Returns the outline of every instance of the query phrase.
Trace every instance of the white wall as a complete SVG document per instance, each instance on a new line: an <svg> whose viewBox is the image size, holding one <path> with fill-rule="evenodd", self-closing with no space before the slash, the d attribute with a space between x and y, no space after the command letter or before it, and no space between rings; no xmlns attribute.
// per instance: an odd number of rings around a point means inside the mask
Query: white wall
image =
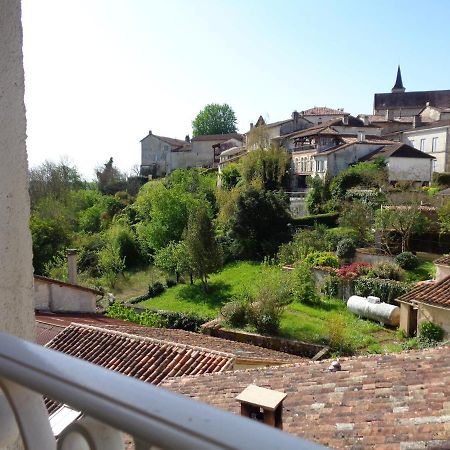
<svg viewBox="0 0 450 450"><path fill-rule="evenodd" d="M389 171L389 181L404 181L431 182L432 164L432 159L424 158L389 157L387 163Z"/></svg>
<svg viewBox="0 0 450 450"><path fill-rule="evenodd" d="M96 313L96 301L97 295L92 292L71 287L65 284L60 284L40 279L35 278L34 283L34 295L35 307L37 310L58 312Z"/></svg>
<svg viewBox="0 0 450 450"><path fill-rule="evenodd" d="M141 141L141 165L148 165L157 164L158 169L157 172L157 176L165 174L168 170L168 165L171 146L154 135L149 135Z"/></svg>
<svg viewBox="0 0 450 450"><path fill-rule="evenodd" d="M377 149L381 147L381 144L372 144L354 143L354 144L336 152L327 155L327 159L328 175L335 176L342 172L344 170L350 165L355 163L362 157L367 155Z"/></svg>
<svg viewBox="0 0 450 450"><path fill-rule="evenodd" d="M331 115L321 115L323 116L315 115L311 115L306 114L300 116L303 117L311 122L316 125L322 124L328 121L333 120L344 117L345 115L346 114L338 115L339 114Z"/></svg>
<svg viewBox="0 0 450 450"><path fill-rule="evenodd" d="M19 0L2 0L0 4L0 154L0 258L0 331L10 333L31 340L35 339L34 322L32 250L31 237L28 225L30 207L28 189L28 173L26 147L26 123L24 101L24 80L22 46L21 6Z"/></svg>
<svg viewBox="0 0 450 450"><path fill-rule="evenodd" d="M434 167L434 171L439 172L445 172L449 170L448 158L448 154L450 150L449 144L448 133L449 127L436 127L438 128L418 129L405 131L402 136L402 142L403 142L425 152L430 154L436 158L436 161ZM437 139L436 151L432 151L432 141L435 136ZM421 139L425 139L423 151L420 147Z"/></svg>

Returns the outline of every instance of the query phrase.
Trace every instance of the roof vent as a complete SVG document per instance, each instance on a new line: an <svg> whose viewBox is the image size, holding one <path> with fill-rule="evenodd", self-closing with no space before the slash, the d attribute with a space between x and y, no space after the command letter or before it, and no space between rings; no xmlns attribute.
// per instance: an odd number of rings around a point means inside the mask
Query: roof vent
<svg viewBox="0 0 450 450"><path fill-rule="evenodd" d="M334 372L341 371L341 365L339 361L339 359L333 361L328 368L328 369L330 372Z"/></svg>
<svg viewBox="0 0 450 450"><path fill-rule="evenodd" d="M357 140L358 142L362 142L365 141L365 132L363 131L358 131L357 136Z"/></svg>
<svg viewBox="0 0 450 450"><path fill-rule="evenodd" d="M240 402L241 408L241 415L259 421L276 428L282 429L282 403L288 394L284 393L256 386L257 385L250 385L236 397L236 400Z"/></svg>
<svg viewBox="0 0 450 450"><path fill-rule="evenodd" d="M346 115L342 117L342 121L343 125L348 125L349 121L348 120L348 116Z"/></svg>

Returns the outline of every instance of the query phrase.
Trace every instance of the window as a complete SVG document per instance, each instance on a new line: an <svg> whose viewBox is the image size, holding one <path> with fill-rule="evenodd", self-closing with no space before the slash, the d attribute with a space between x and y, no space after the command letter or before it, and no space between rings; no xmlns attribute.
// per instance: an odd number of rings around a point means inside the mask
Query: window
<svg viewBox="0 0 450 450"><path fill-rule="evenodd" d="M425 150L425 139L423 138L424 139L420 139L420 150L423 151Z"/></svg>
<svg viewBox="0 0 450 450"><path fill-rule="evenodd" d="M438 161L434 160L432 162L432 172L435 172L436 170L436 162Z"/></svg>
<svg viewBox="0 0 450 450"><path fill-rule="evenodd" d="M432 152L438 151L437 150L438 137L433 137L432 140Z"/></svg>
<svg viewBox="0 0 450 450"><path fill-rule="evenodd" d="M295 158L295 162L294 167L295 167L295 171L298 171L299 169L299 159L297 158Z"/></svg>
<svg viewBox="0 0 450 450"><path fill-rule="evenodd" d="M320 166L319 162L320 164L319 160L316 160L316 172L319 172L320 170Z"/></svg>

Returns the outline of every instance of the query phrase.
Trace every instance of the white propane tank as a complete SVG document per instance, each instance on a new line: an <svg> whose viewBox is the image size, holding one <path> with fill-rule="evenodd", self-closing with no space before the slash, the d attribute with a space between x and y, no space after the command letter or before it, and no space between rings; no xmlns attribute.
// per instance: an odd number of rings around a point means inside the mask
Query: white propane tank
<svg viewBox="0 0 450 450"><path fill-rule="evenodd" d="M368 298L360 296L354 295L347 300L347 307L350 311L359 316L377 321L394 326L398 326L400 321L400 308L397 306L381 302L378 297L369 296Z"/></svg>

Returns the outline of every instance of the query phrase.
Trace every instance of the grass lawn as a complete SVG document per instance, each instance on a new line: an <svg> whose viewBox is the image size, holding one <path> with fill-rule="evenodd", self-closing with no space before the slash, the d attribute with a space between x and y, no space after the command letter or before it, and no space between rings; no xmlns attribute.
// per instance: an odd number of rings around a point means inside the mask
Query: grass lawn
<svg viewBox="0 0 450 450"><path fill-rule="evenodd" d="M206 293L198 280L194 285L184 284L179 284L166 290L163 294L155 298L144 301L140 305L152 308L176 311L196 313L202 316L217 316L223 304L227 302L232 296L240 291L244 286L248 286L251 290L251 285L261 272L261 265L257 263L247 262L238 262L226 266L221 272L211 275L208 284L208 290Z"/></svg>
<svg viewBox="0 0 450 450"><path fill-rule="evenodd" d="M407 271L407 281L411 281L411 282L427 280L434 278L435 274L435 267L433 262L425 260L420 260L420 265L415 269Z"/></svg>
<svg viewBox="0 0 450 450"><path fill-rule="evenodd" d="M360 319L348 311L344 302L337 299L324 299L320 304L312 306L299 303L293 303L289 305L283 314L281 322L280 333L282 337L310 342L326 344L330 333L330 323L336 323L335 318L339 315L342 329L336 331L343 334L346 342L359 353L380 353L396 351L400 351L402 339L396 331L388 329L376 323L369 320ZM144 301L141 305L152 308L194 313L204 316L217 317L223 304L246 285L250 290L255 284L262 271L260 263L238 262L227 266L219 273L212 275L209 282L209 289L206 293L199 282L193 285L180 284L168 289L158 297ZM335 325L336 330L340 325Z"/></svg>
<svg viewBox="0 0 450 450"><path fill-rule="evenodd" d="M145 294L148 290L150 284L161 279L164 279L160 270L153 266L149 266L144 269L137 269L125 272L123 276L119 276L115 286L112 292L119 300L124 301Z"/></svg>
<svg viewBox="0 0 450 450"><path fill-rule="evenodd" d="M349 345L360 353L380 353L396 351L400 351L402 339L395 330L388 329L377 323L359 318L347 310L346 305L343 301L336 299L325 299L318 305L311 306L299 303L292 303L282 316L280 333L283 337L317 343L326 344L333 321L337 316L341 317L345 325L341 331Z"/></svg>

